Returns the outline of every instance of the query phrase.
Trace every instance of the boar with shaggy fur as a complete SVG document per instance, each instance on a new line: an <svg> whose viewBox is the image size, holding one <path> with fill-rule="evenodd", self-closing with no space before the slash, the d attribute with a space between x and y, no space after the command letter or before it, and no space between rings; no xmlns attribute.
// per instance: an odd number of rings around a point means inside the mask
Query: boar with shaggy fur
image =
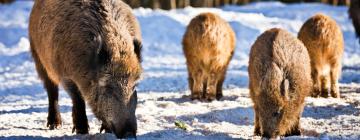
<svg viewBox="0 0 360 140"><path fill-rule="evenodd" d="M229 24L217 15L210 13L202 13L191 20L190 24L188 26L182 42L183 44L183 50L186 58L186 62L188 70L189 80L189 87L191 91L191 99L199 99L211 101L215 99L219 100L222 96L222 87L228 65L233 55L234 50L235 46L235 34Z"/></svg>
<svg viewBox="0 0 360 140"><path fill-rule="evenodd" d="M338 80L340 76L341 72L341 64L344 47L343 36L341 31L339 27L334 20L327 16L322 14L317 14L306 21L300 30L298 34L298 38L302 41L308 50L311 61L313 85L313 92L312 96L315 97L320 96L324 97L328 97L330 91L331 96L336 98L339 97L339 89Z"/></svg>
<svg viewBox="0 0 360 140"><path fill-rule="evenodd" d="M132 14L131 8L119 0L50 0L36 0L30 18L29 32L30 38L31 52L36 65L36 69L43 82L49 98L49 109L47 123L51 130L61 125L61 119L58 104L58 87L60 83L71 97L73 104L72 113L74 130L78 134L84 134L88 133L89 129L85 108L85 101L91 108L97 118L102 121L102 125L101 130L115 133L119 138L136 136L137 124L135 115L135 111L137 102L137 94L135 88L136 83L139 78L142 71L140 60L141 37L138 23L136 19Z"/></svg>
<svg viewBox="0 0 360 140"><path fill-rule="evenodd" d="M255 135L260 135L267 138L274 138L280 136L300 135L301 134L299 121L304 107L304 98L310 93L312 84L310 72L311 73L310 59L307 51L303 43L286 31L281 29L273 28L261 34L251 48L248 71L250 80L249 81L250 95L254 104L255 118Z"/></svg>
<svg viewBox="0 0 360 140"><path fill-rule="evenodd" d="M352 20L353 25L355 29L357 36L358 38L360 35L360 1L358 0L351 0L351 2L350 7L348 12L349 14L349 16Z"/></svg>

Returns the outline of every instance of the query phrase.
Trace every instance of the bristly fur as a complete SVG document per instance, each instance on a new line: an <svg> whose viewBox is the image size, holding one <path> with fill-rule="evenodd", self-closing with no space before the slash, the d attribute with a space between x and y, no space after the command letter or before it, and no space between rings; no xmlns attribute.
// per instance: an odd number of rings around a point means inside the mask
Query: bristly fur
<svg viewBox="0 0 360 140"><path fill-rule="evenodd" d="M340 97L339 87L338 80L341 74L341 67L342 59L344 48L343 36L340 28L334 20L328 16L321 14L317 14L305 22L298 34L298 38L303 42L307 49L311 60L312 74L313 83L314 83L312 96L316 97L320 96L324 97L328 97L329 92L333 98Z"/></svg>
<svg viewBox="0 0 360 140"><path fill-rule="evenodd" d="M142 72L141 63L141 35L139 25L129 6L119 0L68 0L64 1L52 0L36 0L30 17L29 34L32 55L34 59L39 76L43 81L49 97L49 110L48 125L52 128L59 126L61 122L57 101L58 95L58 85L62 84L71 97L73 102L73 117L74 129L78 133L88 133L88 125L85 110L85 101L89 104L95 115L98 118L103 122L103 128L113 132L119 137L123 137L136 134L136 123L135 113L136 105L136 92L134 88Z"/></svg>
<svg viewBox="0 0 360 140"><path fill-rule="evenodd" d="M307 51L304 45L296 38L286 31L278 28L274 28L264 32L264 33L259 36L251 48L248 71L249 75L249 80L250 96L254 104L255 118L255 135L260 135L264 137L273 138L278 136L299 135L301 134L299 120L303 110L305 97L310 93L310 88L312 84L311 79L310 59Z"/></svg>
<svg viewBox="0 0 360 140"><path fill-rule="evenodd" d="M236 41L235 34L229 24L216 14L210 13L202 13L191 20L190 24L188 26L182 42L183 46L183 50L186 58L186 62L188 70L189 76L189 87L192 93L191 92L192 99L202 99L206 100L211 101L215 99L220 99L222 96L222 85L225 78L226 71L229 63L233 55L234 50Z"/></svg>

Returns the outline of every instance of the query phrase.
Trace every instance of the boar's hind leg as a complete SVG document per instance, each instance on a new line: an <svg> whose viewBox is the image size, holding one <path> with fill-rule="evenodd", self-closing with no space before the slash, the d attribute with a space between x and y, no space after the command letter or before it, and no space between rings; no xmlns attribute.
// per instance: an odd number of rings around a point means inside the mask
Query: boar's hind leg
<svg viewBox="0 0 360 140"><path fill-rule="evenodd" d="M75 83L69 80L67 80L63 82L64 88L69 94L71 97L73 104L72 110L73 124L74 125L73 132L76 130L76 133L79 134L87 134L89 130L88 120L87 119L85 107L85 103Z"/></svg>
<svg viewBox="0 0 360 140"><path fill-rule="evenodd" d="M189 88L191 92L193 91L194 79L192 77L191 73L189 72L188 82L189 84Z"/></svg>
<svg viewBox="0 0 360 140"><path fill-rule="evenodd" d="M260 136L261 134L259 120L259 116L257 115L259 115L256 110L258 109L254 106L255 118L254 122L255 120L254 125L254 136Z"/></svg>
<svg viewBox="0 0 360 140"><path fill-rule="evenodd" d="M202 71L199 70L197 73L192 73L193 82L191 94L191 98L192 100L201 99L203 95L203 78Z"/></svg>
<svg viewBox="0 0 360 140"><path fill-rule="evenodd" d="M328 75L324 75L326 76L321 76L321 96L326 98L329 97L330 89L330 76Z"/></svg>
<svg viewBox="0 0 360 140"><path fill-rule="evenodd" d="M220 78L217 83L216 90L216 99L219 100L223 97L222 89L224 80L225 78L225 72L223 72Z"/></svg>
<svg viewBox="0 0 360 140"><path fill-rule="evenodd" d="M340 64L336 64L335 67L334 65L332 69L331 67L330 77L331 75L331 96L335 98L339 98L340 96L340 94L338 82L339 76L341 72L341 66Z"/></svg>
<svg viewBox="0 0 360 140"><path fill-rule="evenodd" d="M217 85L218 80L218 76L214 73L210 73L207 79L207 81L206 94L204 94L205 100L210 101L214 101L212 100L216 99Z"/></svg>
<svg viewBox="0 0 360 140"><path fill-rule="evenodd" d="M320 95L321 91L321 84L320 75L318 74L318 70L313 68L312 70L312 74L313 84L314 84L313 86L312 97L318 97Z"/></svg>
<svg viewBox="0 0 360 140"><path fill-rule="evenodd" d="M36 53L32 48L31 50L32 54L36 67L37 72L39 76L42 80L44 84L44 86L47 92L48 96L49 106L48 110L47 127L49 127L50 130L52 130L61 126L61 118L59 110L58 101L58 85L52 81L50 79L47 74L38 57Z"/></svg>

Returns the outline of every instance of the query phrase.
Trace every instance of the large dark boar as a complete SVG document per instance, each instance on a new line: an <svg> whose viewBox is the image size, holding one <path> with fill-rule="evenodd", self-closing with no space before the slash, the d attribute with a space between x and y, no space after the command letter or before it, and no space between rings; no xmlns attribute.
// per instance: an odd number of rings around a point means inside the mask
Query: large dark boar
<svg viewBox="0 0 360 140"><path fill-rule="evenodd" d="M307 20L301 28L298 34L298 38L302 41L308 50L311 61L312 75L313 83L314 83L312 96L317 97L317 96L328 97L330 92L331 96L336 98L340 97L338 81L341 73L341 65L344 48L343 36L340 28L333 19L325 15L321 14L316 14L316 15Z"/></svg>
<svg viewBox="0 0 360 140"><path fill-rule="evenodd" d="M191 91L191 95L192 99L204 99L211 101L215 99L219 99L223 96L222 93L222 87L225 77L227 68L230 61L233 55L234 50L235 46L235 34L229 24L220 17L214 14L210 13L202 13L191 20L183 39L183 49L186 59L187 66L189 75L189 87Z"/></svg>
<svg viewBox="0 0 360 140"><path fill-rule="evenodd" d="M137 101L137 94L135 88L136 83L139 78L142 71L140 62L141 35L137 20L132 14L131 8L119 0L36 0L30 18L30 23L29 30L30 36L31 52L36 65L36 69L43 82L48 94L49 101L48 124L48 128L53 129L61 125L61 121L58 104L58 87L60 83L69 94L73 102L72 116L73 116L74 131L79 134L87 134L89 128L85 108L85 100L91 108L97 118L102 121L102 130L115 133L119 138L136 136L137 125L135 113Z"/></svg>
<svg viewBox="0 0 360 140"><path fill-rule="evenodd" d="M267 31L258 37L251 49L248 69L250 81L249 85L251 98L254 104L255 118L255 135L260 135L269 138L273 138L280 136L300 135L301 134L299 121L303 110L305 97L311 92L311 86L312 84L310 72L311 73L310 59L307 51L303 43L285 30L275 28Z"/></svg>
<svg viewBox="0 0 360 140"><path fill-rule="evenodd" d="M357 36L358 37L360 37L360 0L351 0L351 2L350 7L348 12L349 14L349 16L352 20L353 25L355 29Z"/></svg>

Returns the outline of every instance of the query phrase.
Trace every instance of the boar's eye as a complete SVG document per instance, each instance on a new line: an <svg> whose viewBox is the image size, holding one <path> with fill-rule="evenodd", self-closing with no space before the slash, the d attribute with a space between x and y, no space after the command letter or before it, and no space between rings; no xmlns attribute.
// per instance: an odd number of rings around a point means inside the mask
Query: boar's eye
<svg viewBox="0 0 360 140"><path fill-rule="evenodd" d="M99 63L105 65L103 64L107 64L110 60L110 55L108 51L106 50L105 46L102 46L98 54L98 59L97 59Z"/></svg>
<svg viewBox="0 0 360 140"><path fill-rule="evenodd" d="M275 112L271 115L274 117L279 117L281 113L281 110L279 110Z"/></svg>
<svg viewBox="0 0 360 140"><path fill-rule="evenodd" d="M280 112L275 112L271 115L273 115L273 117L278 117L280 114Z"/></svg>

